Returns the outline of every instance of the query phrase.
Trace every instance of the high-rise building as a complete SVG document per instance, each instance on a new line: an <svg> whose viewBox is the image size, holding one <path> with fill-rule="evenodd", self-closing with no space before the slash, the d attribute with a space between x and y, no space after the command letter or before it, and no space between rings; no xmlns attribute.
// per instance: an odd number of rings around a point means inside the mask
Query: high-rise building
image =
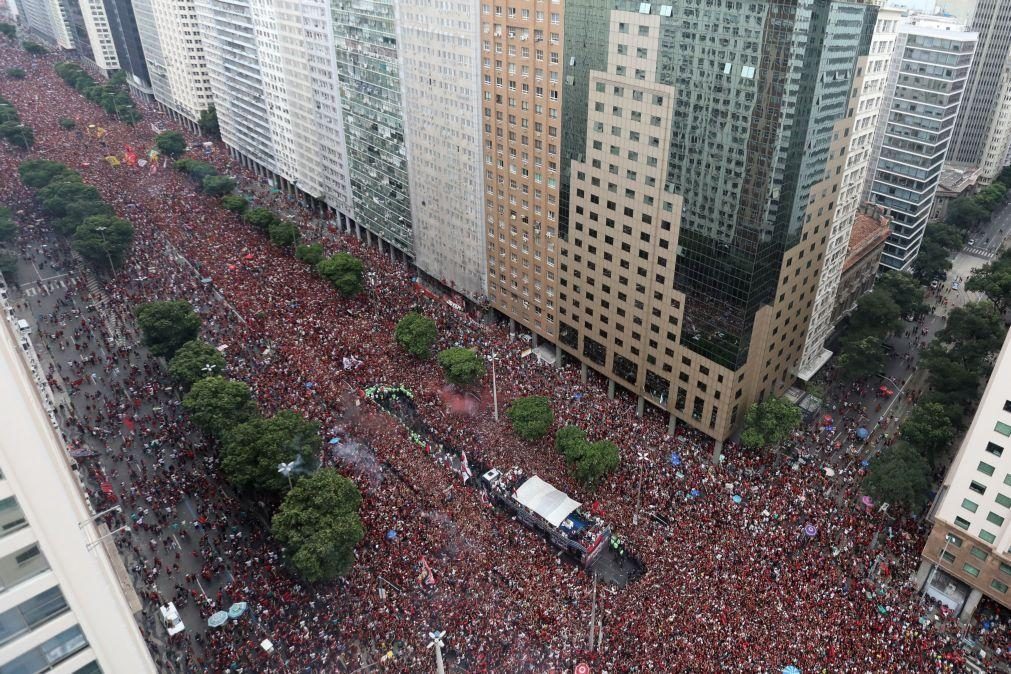
<svg viewBox="0 0 1011 674"><path fill-rule="evenodd" d="M47 41L57 45L63 49L73 49L74 45L73 35L66 7L61 0L18 0L18 5L20 9L18 13L19 19L31 32L40 36Z"/></svg>
<svg viewBox="0 0 1011 674"><path fill-rule="evenodd" d="M111 35L118 58L119 68L126 73L126 81L135 94L149 99L152 95L151 84L133 5L130 0L104 0L105 13L109 23Z"/></svg>
<svg viewBox="0 0 1011 674"><path fill-rule="evenodd" d="M918 583L926 593L967 617L973 613L980 599L985 595L1006 607L1011 608L1011 483L1011 332L998 356L973 420L946 475L931 514L933 527L922 552L924 560L917 577Z"/></svg>
<svg viewBox="0 0 1011 674"><path fill-rule="evenodd" d="M200 113L212 103L210 78L194 0L131 0L145 57L154 98L174 119L196 131Z"/></svg>
<svg viewBox="0 0 1011 674"><path fill-rule="evenodd" d="M977 34L960 30L956 23L937 17L910 16L901 24L889 72L889 96L884 105L887 115L880 115L874 146L878 153L874 169L869 175L869 200L884 207L891 220L892 232L882 257L882 266L887 269L907 270L915 259L932 206L939 178L951 141L951 130L958 115L976 45Z"/></svg>
<svg viewBox="0 0 1011 674"><path fill-rule="evenodd" d="M562 60L563 4L558 0L511 0L504 2L485 1L481 4L482 110L484 154L484 210L487 246L488 294L491 305L511 319L554 342L558 336L556 289L560 267L558 244L559 238L562 125Z"/></svg>
<svg viewBox="0 0 1011 674"><path fill-rule="evenodd" d="M73 43L80 57L95 64L107 76L119 68L119 60L103 0L63 0L73 37Z"/></svg>
<svg viewBox="0 0 1011 674"><path fill-rule="evenodd" d="M866 53L877 8L854 2L761 3L752 5L698 0L680 5L572 0L563 4L513 3L483 7L486 39L485 87L493 101L485 101L489 290L495 308L556 344L557 353L596 371L638 398L640 411L648 402L720 441L733 433L751 403L781 392L794 380L833 218L852 121L845 115L858 57ZM560 217L557 198L568 210Z"/></svg>
<svg viewBox="0 0 1011 674"><path fill-rule="evenodd" d="M15 336L12 323L4 320L0 326L0 409L4 409L4 432L0 438L0 672L152 673L156 671L133 615L141 609L113 540L118 534L96 525L66 447L49 419L29 366L21 356L33 347L23 336ZM123 592L132 593L130 602Z"/></svg>
<svg viewBox="0 0 1011 674"><path fill-rule="evenodd" d="M400 0L397 5L397 36L404 118L414 256L418 268L444 285L474 299L485 295L486 259L483 208L480 21L479 4L465 0L455 0L449 3L432 3L427 0Z"/></svg>
<svg viewBox="0 0 1011 674"><path fill-rule="evenodd" d="M853 83L848 114L854 117L853 126L846 152L846 163L824 261L805 338L804 350L798 372L798 378L807 382L828 360L833 353L823 346L835 324L836 296L843 267L846 262L853 224L864 197L864 185L873 153L872 145L882 103L885 98L890 59L894 50L898 27L903 11L892 8L880 8L878 13L868 54L859 61Z"/></svg>
<svg viewBox="0 0 1011 674"><path fill-rule="evenodd" d="M993 180L1003 167L1011 134L1011 110L1005 104L1005 97L1010 86L1008 60L1011 55L1011 0L978 0L968 29L979 35L974 63L965 84L964 101L953 132L949 160L977 165L982 168L982 180L987 183Z"/></svg>

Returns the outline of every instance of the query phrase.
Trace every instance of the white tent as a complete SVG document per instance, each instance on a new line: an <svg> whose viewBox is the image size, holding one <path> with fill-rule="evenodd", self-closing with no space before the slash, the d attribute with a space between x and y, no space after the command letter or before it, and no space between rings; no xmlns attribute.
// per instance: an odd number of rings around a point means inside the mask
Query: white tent
<svg viewBox="0 0 1011 674"><path fill-rule="evenodd" d="M515 497L518 502L539 515L554 527L558 527L564 519L581 505L537 476L534 476L527 480L516 490Z"/></svg>

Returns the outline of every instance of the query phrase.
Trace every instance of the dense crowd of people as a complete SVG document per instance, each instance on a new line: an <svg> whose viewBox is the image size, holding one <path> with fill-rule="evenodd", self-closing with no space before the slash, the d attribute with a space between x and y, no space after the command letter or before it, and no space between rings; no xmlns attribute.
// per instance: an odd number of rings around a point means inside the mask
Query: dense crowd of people
<svg viewBox="0 0 1011 674"><path fill-rule="evenodd" d="M310 586L288 573L278 547L219 476L213 447L193 432L153 361L134 349L108 350L105 357L52 373L53 385L128 372L129 403L114 389L98 394L76 413L60 410L67 442L114 454L106 466L135 452L146 459L136 467L98 476L118 492L135 524L165 530L165 545L122 545L135 579L145 582L163 573L176 574L176 603L196 602L205 617L235 601L247 601L255 618L215 629L194 628L172 656L185 672L328 672L366 652L386 671L419 672L431 667L428 631L445 629L448 661L466 672L561 671L583 661L608 672L778 672L790 664L805 672L960 672L956 630L946 621L926 626L918 619L928 611L912 582L925 534L912 519L886 517L860 504L858 465L840 466L830 477L817 462L791 466L728 444L722 464L711 463L711 441L682 426L669 436L666 418L649 411L640 418L629 399L609 399L600 381L582 381L578 370L542 364L498 325L480 322L420 288L408 266L328 224L322 241L328 252L349 251L366 262L366 291L345 300L307 267L204 194L184 175L163 164L156 171L103 161L107 155L153 147L152 122L171 128L168 118L148 108L145 120L132 128L110 119L57 78L51 57L28 56L13 44L0 45L0 59L26 69L26 79L0 81L0 90L35 130L36 146L27 153L0 145L0 199L30 223L38 213L29 191L15 179L19 162L36 157L65 162L137 229L127 263L106 285L114 328L90 315L74 316L76 332L57 334L66 317L43 317L40 330L55 337L47 348L91 352L119 337L136 340L128 318L133 307L153 299L185 299L201 313L203 338L225 349L229 376L248 382L264 414L291 408L320 423L325 435L349 439L323 456L359 482L366 533L350 575L333 583ZM376 383L399 384L410 390L418 414L439 438L484 465L535 473L582 502L593 502L646 566L641 580L597 592L598 641L588 643L593 584L590 574L560 559L542 538L488 504L411 440L408 430L362 394ZM392 341L393 326L409 310L420 310L439 324L439 348L459 344L497 355L498 402L503 408L517 395L548 395L558 424L579 424L591 439L609 438L621 448L623 464L592 492L573 480L549 438L528 444L492 416L490 390L478 391L479 407L466 413L448 401L439 366L410 357ZM231 160L220 142L207 158L261 204L289 215L311 233L317 217ZM167 538L170 530L193 539L201 567L198 577L179 573ZM199 516L172 530L183 497L197 499ZM432 567L434 587L418 581L422 560ZM208 599L194 587L199 579L218 582ZM278 646L272 655L258 648L264 633ZM861 411L846 407L847 424L858 425ZM77 131L61 129L60 117L74 119ZM100 139L85 131L94 123L107 131ZM362 362L355 369L342 367L350 355Z"/></svg>

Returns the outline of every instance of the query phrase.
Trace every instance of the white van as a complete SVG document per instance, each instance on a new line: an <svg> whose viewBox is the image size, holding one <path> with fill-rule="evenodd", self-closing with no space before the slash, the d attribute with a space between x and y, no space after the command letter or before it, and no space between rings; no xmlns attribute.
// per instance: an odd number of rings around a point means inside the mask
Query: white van
<svg viewBox="0 0 1011 674"><path fill-rule="evenodd" d="M31 334L31 326L26 320L22 319L18 319L16 324L18 329L19 333L23 335L27 335Z"/></svg>

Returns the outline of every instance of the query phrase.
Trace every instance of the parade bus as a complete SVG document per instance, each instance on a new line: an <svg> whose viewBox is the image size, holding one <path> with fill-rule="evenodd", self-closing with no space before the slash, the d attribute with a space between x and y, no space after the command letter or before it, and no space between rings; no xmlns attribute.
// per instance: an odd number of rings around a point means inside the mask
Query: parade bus
<svg viewBox="0 0 1011 674"><path fill-rule="evenodd" d="M515 515L528 526L545 534L554 545L576 558L584 568L588 568L607 547L612 533L603 520L581 509L581 504L537 476L527 477L519 468L515 467L503 474L497 469L491 469L481 476L482 485L496 504Z"/></svg>

